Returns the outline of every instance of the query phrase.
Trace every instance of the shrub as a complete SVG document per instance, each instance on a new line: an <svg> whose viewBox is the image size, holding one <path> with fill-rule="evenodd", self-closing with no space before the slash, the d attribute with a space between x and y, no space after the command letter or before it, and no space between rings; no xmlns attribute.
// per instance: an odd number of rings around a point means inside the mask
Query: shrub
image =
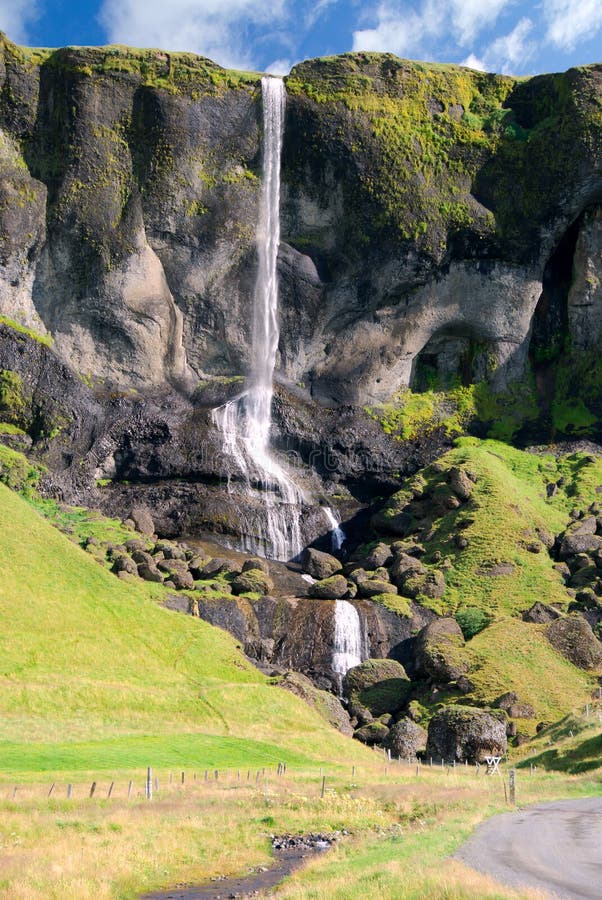
<svg viewBox="0 0 602 900"><path fill-rule="evenodd" d="M465 640L468 640L486 628L490 621L490 618L486 612L478 607L467 606L458 610L454 616L463 634Z"/></svg>

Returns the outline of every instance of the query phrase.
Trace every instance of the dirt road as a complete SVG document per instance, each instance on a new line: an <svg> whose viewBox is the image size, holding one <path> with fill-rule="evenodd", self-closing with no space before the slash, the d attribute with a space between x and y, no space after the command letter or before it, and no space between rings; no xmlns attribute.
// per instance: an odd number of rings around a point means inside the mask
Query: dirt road
<svg viewBox="0 0 602 900"><path fill-rule="evenodd" d="M557 801L494 817L483 824L455 855L470 867L492 876L501 883L514 887L532 887L547 891L552 897L573 900L602 900L602 796L580 800Z"/></svg>

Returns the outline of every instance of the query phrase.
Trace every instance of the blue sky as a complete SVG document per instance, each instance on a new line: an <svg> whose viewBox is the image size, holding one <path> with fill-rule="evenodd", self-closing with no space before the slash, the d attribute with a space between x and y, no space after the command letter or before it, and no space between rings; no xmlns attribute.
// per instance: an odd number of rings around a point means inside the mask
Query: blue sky
<svg viewBox="0 0 602 900"><path fill-rule="evenodd" d="M285 74L297 60L353 50L389 51L406 58L459 63L491 71L520 74L563 70L573 65L602 61L602 0L538 0L529 3L516 0L334 0L133 0L0 0L0 26L14 41L37 46L57 46L120 43L171 50L187 50L206 55L223 65Z"/></svg>

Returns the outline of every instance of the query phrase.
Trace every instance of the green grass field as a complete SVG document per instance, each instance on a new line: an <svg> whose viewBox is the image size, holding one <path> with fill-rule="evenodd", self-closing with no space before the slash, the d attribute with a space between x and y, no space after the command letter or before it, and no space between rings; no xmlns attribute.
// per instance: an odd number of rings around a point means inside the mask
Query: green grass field
<svg viewBox="0 0 602 900"><path fill-rule="evenodd" d="M231 765L266 765L278 760L308 763L341 756L360 757L367 752L360 745L345 740L301 701L272 684L244 658L232 637L202 621L160 608L148 584L122 582L44 520L23 499L0 484L0 524L3 551L0 609L3 624L0 636L0 714L2 721L0 770L14 774L18 772L134 768L149 765L179 765L186 758L198 766Z"/></svg>

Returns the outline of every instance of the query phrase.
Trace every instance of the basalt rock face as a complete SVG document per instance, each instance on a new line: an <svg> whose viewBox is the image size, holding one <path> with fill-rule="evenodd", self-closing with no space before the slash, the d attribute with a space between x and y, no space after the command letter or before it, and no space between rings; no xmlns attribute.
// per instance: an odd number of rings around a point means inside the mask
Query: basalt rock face
<svg viewBox="0 0 602 900"><path fill-rule="evenodd" d="M277 449L290 455L313 497L343 482L360 505L393 490L401 477L436 457L450 441L442 427L412 441L394 441L359 405L385 399L401 386L419 385L423 368L466 382L487 378L499 387L524 376L531 336L564 322L579 353L596 354L600 336L600 66L520 82L459 68L421 65L378 54L348 54L301 64L287 77L287 114L282 161L281 242L279 262L281 328L272 439ZM24 345L25 338L3 331L0 367L20 374L45 420L34 433L34 450L50 468L47 489L69 501L95 505L124 517L137 502L149 507L160 534L175 535L206 529L235 537L249 527L240 510L253 504L237 490L237 474L211 422L210 410L241 391L251 366L252 305L256 266L255 236L261 181L261 92L259 76L232 72L194 55L104 48L27 51L0 37L0 314L54 338L53 348ZM305 543L327 534L325 519L312 503L302 512ZM574 273L561 298L547 290L559 268ZM345 518L353 520L360 507L352 502ZM233 492L215 490L231 477ZM563 260L546 269L555 252Z"/></svg>
<svg viewBox="0 0 602 900"><path fill-rule="evenodd" d="M583 214L575 254L578 275L570 299L570 319L580 346L599 333L597 253L601 191L599 98L602 70L594 66L521 82L450 66L444 69L377 54L350 54L296 65L287 81L288 101L283 156L280 373L327 403L380 401L414 378L418 353L425 351L440 366L474 378L487 375L503 385L523 374L545 263L569 225ZM26 51L3 39L0 43L1 311L54 336L59 355L79 372L129 389L169 384L190 392L200 379L241 377L249 371L251 309L256 263L254 241L260 186L261 113L259 76L227 71L200 57L108 48Z"/></svg>

